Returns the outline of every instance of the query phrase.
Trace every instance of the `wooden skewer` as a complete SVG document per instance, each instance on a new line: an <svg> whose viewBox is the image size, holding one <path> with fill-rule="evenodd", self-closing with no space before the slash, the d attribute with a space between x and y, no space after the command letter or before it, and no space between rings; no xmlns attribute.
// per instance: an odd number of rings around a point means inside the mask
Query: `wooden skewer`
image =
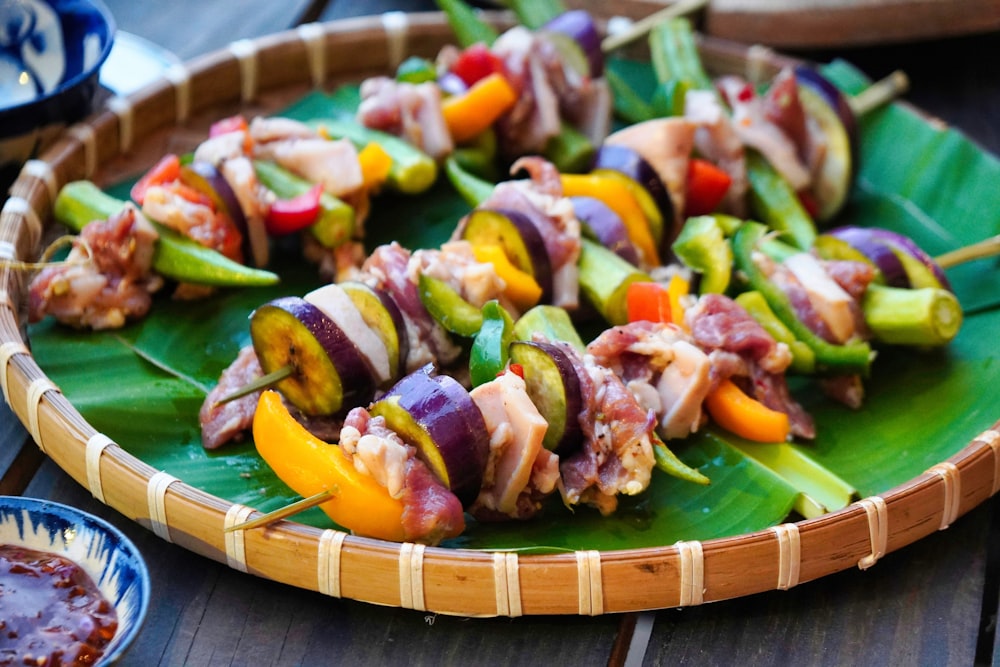
<svg viewBox="0 0 1000 667"><path fill-rule="evenodd" d="M325 490L318 493L264 514L257 518L227 527L224 532L233 532L239 530L247 530L272 523L278 521L316 506L334 497L334 490Z"/></svg>
<svg viewBox="0 0 1000 667"><path fill-rule="evenodd" d="M965 262L991 257L1000 254L1000 234L967 246L962 247L952 251L947 252L935 258L935 262L943 269L949 268Z"/></svg>
<svg viewBox="0 0 1000 667"><path fill-rule="evenodd" d="M896 70L865 89L858 94L848 99L851 109L856 116L860 117L900 97L909 89L909 78L902 70Z"/></svg>
<svg viewBox="0 0 1000 667"><path fill-rule="evenodd" d="M637 40L645 36L657 23L676 17L692 13L699 10L708 4L708 0L679 0L653 13L636 22L625 31L605 37L601 43L601 49L603 53L609 53Z"/></svg>
<svg viewBox="0 0 1000 667"><path fill-rule="evenodd" d="M250 394L254 392L271 386L294 373L295 369L293 365L288 364L260 377L237 389L230 394L216 401L215 401L213 408Z"/></svg>

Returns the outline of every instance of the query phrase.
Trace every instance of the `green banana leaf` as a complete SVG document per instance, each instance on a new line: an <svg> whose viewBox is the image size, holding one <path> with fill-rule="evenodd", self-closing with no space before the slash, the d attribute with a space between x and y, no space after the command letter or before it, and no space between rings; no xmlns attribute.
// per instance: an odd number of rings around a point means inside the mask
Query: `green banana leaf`
<svg viewBox="0 0 1000 667"><path fill-rule="evenodd" d="M863 408L856 412L830 402L806 379L792 381L794 394L817 419L819 435L814 443L788 445L768 451L712 428L671 446L685 462L711 478L710 486L692 485L656 472L649 490L639 496L622 498L617 512L607 518L588 508L567 509L555 497L533 521L483 525L472 522L462 536L444 545L460 548L544 551L649 547L740 534L771 526L811 506L806 496L833 510L854 498L881 492L912 478L961 448L1000 417L982 388L996 386L1000 369L991 336L999 328L1000 273L991 259L947 272L967 314L963 330L948 348L926 352L909 349L879 349ZM177 302L162 294L149 317L118 332L81 333L44 321L29 328L34 357L88 421L138 458L218 497L270 511L298 499L257 456L251 443L238 443L210 453L201 448L197 412L208 390L249 337L247 319L255 307L277 296L303 293L318 284L313 270L297 259L296 250L282 247L277 254L282 285L255 290L223 290L203 302ZM876 225L906 233L934 255L1000 232L1000 162L954 131L943 128L898 103L863 118L859 183L840 223ZM443 180L421 197L380 195L366 225L370 247L395 239L410 248L440 245L468 208ZM331 94L311 93L285 113L304 120L352 112L358 100L357 86L346 86ZM640 91L654 79L648 64L617 60L611 65L618 76ZM825 70L845 91L856 92L867 82L847 63L835 62ZM324 528L332 524L315 508L297 516L296 520ZM800 475L819 466L833 481L803 482ZM792 466L791 474L779 474L775 461Z"/></svg>

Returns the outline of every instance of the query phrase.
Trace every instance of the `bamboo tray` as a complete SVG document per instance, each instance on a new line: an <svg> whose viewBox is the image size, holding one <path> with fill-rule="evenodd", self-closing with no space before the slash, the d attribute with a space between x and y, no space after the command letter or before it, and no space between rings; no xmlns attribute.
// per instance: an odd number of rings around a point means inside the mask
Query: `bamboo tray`
<svg viewBox="0 0 1000 667"><path fill-rule="evenodd" d="M583 551L554 555L479 552L383 542L284 521L264 529L226 533L223 529L254 516L255 510L212 496L142 462L90 426L37 365L22 336L24 285L21 273L5 267L0 286L0 379L5 397L41 449L96 498L169 541L238 570L324 594L380 604L466 616L517 616L525 614L596 614L693 605L790 587L856 566L868 567L886 554L942 529L1000 489L1000 423L992 426L949 458L904 484L824 516L732 537L621 551ZM0 248L7 259L36 258L47 228L55 193L66 182L87 177L106 185L138 172L165 152L189 150L205 136L210 121L237 111L268 114L318 86L329 87L386 71L408 54L431 56L454 38L440 13L383 19L372 17L314 25L234 45L171 70L164 79L126 99L112 99L104 111L71 128L39 158L24 166L0 215ZM750 70L767 77L789 61L771 53L705 37L700 43L707 65L715 72Z"/></svg>

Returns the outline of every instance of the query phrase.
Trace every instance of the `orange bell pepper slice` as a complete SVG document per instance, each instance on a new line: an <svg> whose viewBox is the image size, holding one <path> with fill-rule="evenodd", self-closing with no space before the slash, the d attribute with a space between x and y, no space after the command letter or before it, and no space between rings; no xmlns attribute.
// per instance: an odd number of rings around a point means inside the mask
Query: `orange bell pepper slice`
<svg viewBox="0 0 1000 667"><path fill-rule="evenodd" d="M513 106L517 99L517 92L501 73L493 73L479 80L464 93L449 97L442 102L442 111L445 122L454 141L459 144L477 136L487 129L503 114Z"/></svg>
<svg viewBox="0 0 1000 667"><path fill-rule="evenodd" d="M704 402L706 408L714 421L726 430L748 440L771 443L787 441L790 433L790 425L788 415L779 411L773 410L744 393L737 385L727 378L721 382L718 387L707 395Z"/></svg>
<svg viewBox="0 0 1000 667"><path fill-rule="evenodd" d="M629 238L639 251L646 264L652 266L658 266L660 262L659 254L647 219L637 199L620 180L600 174L561 174L561 182L564 196L591 196L601 201L619 215L625 226Z"/></svg>
<svg viewBox="0 0 1000 667"><path fill-rule="evenodd" d="M358 158L360 165L365 189L376 189L384 183L388 176L393 162L392 158L386 150L376 142L370 142L358 152Z"/></svg>
<svg viewBox="0 0 1000 667"><path fill-rule="evenodd" d="M389 495L387 489L367 475L358 472L339 446L325 442L314 436L291 416L277 391L266 389L261 394L253 422L253 435L257 451L282 481L303 497L308 497L326 490L333 492L333 497L319 506L334 522L360 535L392 541L403 541L405 537L402 521L403 502Z"/></svg>
<svg viewBox="0 0 1000 667"><path fill-rule="evenodd" d="M681 301L681 298L689 293L690 289L690 285L689 281L679 275L675 274L670 279L667 285L667 290L669 297L671 309L671 321L678 326L687 329L686 325L684 321L684 316L685 310Z"/></svg>

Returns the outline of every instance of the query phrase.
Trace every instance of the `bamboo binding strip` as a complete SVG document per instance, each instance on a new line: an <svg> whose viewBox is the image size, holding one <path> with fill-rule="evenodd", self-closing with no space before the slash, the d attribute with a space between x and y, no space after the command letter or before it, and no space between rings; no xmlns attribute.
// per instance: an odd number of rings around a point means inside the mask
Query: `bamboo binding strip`
<svg viewBox="0 0 1000 667"><path fill-rule="evenodd" d="M200 492L164 471L154 470L128 453L126 443L116 443L91 427L38 367L21 337L19 307L25 296L20 276L5 268L0 286L7 308L0 308L0 381L5 399L46 452L99 500L148 527L162 538L242 571L332 596L436 612L472 616L519 616L523 614L600 614L689 605L790 587L858 565L871 566L883 555L944 527L1000 489L1000 434L996 423L948 460L930 468L925 475L824 517L777 526L746 535L642 549L546 555L474 552L381 542L285 521L254 530L225 532L225 528L243 521L255 510ZM43 155L23 166L0 217L0 248L17 261L35 257L59 187L72 180L94 177L102 185L148 166L164 135L203 135L209 123L227 112L267 113L284 106L317 84L327 88L385 71L409 53L431 57L454 38L442 14L433 13L362 18L310 25L256 40L237 42L226 49L168 69L163 80L127 98L114 100L85 122L70 127ZM759 49L748 59L747 48L707 37L699 41L707 66L717 72L745 70L749 62L760 77L791 61ZM510 23L507 14L487 14L501 26Z"/></svg>

